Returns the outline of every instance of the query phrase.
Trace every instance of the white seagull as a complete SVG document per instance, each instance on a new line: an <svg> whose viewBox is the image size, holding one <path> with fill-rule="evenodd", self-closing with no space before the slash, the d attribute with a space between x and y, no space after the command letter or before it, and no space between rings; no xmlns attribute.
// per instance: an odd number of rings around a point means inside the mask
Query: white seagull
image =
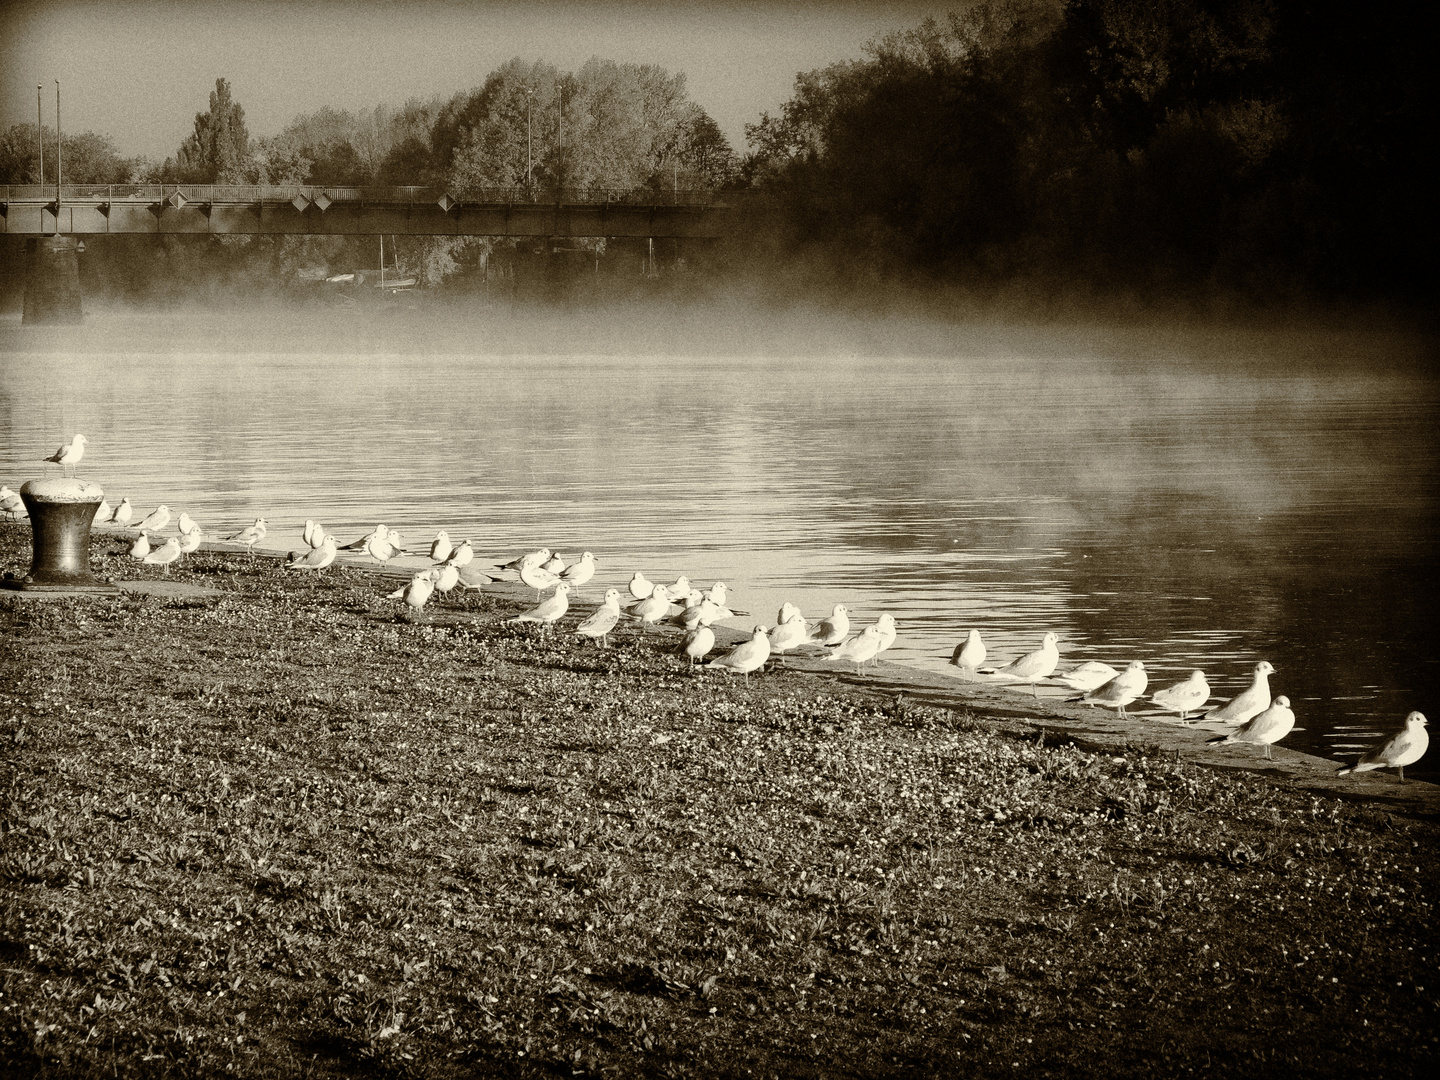
<svg viewBox="0 0 1440 1080"><path fill-rule="evenodd" d="M62 446L52 455L42 460L58 464L62 466L74 466L82 459L87 441L83 434L76 434L70 442Z"/></svg>
<svg viewBox="0 0 1440 1080"><path fill-rule="evenodd" d="M1243 692L1223 705L1209 711L1202 716L1205 721L1224 723L1234 726L1241 724L1268 708L1271 702L1271 695L1267 676L1276 671L1268 661L1262 660L1255 665L1252 684Z"/></svg>
<svg viewBox="0 0 1440 1080"><path fill-rule="evenodd" d="M468 539L462 541L460 545L454 548L447 561L451 565L464 569L473 561L474 555L472 547ZM494 580L486 574L487 581Z"/></svg>
<svg viewBox="0 0 1440 1080"><path fill-rule="evenodd" d="M555 585L554 593L542 601L535 607L506 621L508 623L519 623L536 622L545 627L557 622L568 611L568 598L569 586L562 582Z"/></svg>
<svg viewBox="0 0 1440 1080"><path fill-rule="evenodd" d="M92 525L99 525L107 523L114 510L103 497L101 502L92 520ZM4 510L4 504L9 493L9 488L0 489L0 510Z"/></svg>
<svg viewBox="0 0 1440 1080"><path fill-rule="evenodd" d="M432 595L434 588L434 570L419 571L403 588L389 595L389 598L400 598L418 615Z"/></svg>
<svg viewBox="0 0 1440 1080"><path fill-rule="evenodd" d="M1378 747L1366 753L1353 765L1339 768L1337 775L1347 775L1353 772L1361 772L1390 767L1398 768L1400 780L1404 784L1403 767L1419 760L1428 748L1427 718L1416 710L1407 715L1403 728Z"/></svg>
<svg viewBox="0 0 1440 1080"><path fill-rule="evenodd" d="M333 563L337 555L337 543L334 536L326 536L319 547L313 549L288 563L288 568L314 571L319 572Z"/></svg>
<svg viewBox="0 0 1440 1080"><path fill-rule="evenodd" d="M876 656L881 649L882 635L878 625L869 625L856 637L844 642L837 647L824 659L828 661L850 660L856 664L857 670L866 661Z"/></svg>
<svg viewBox="0 0 1440 1080"><path fill-rule="evenodd" d="M180 551L182 555L192 553L200 547L203 539L203 533L197 527L194 531L181 533L179 539Z"/></svg>
<svg viewBox="0 0 1440 1080"><path fill-rule="evenodd" d="M182 511L178 517L177 522L178 531L181 533L187 533L196 531L200 531L200 527L187 512Z"/></svg>
<svg viewBox="0 0 1440 1080"><path fill-rule="evenodd" d="M770 652L767 627L757 624L751 638L738 644L727 653L709 662L708 667L744 674L748 678L749 673L762 667Z"/></svg>
<svg viewBox="0 0 1440 1080"><path fill-rule="evenodd" d="M585 551L578 560L564 569L560 576L565 581L576 589L589 582L596 572L596 558L590 551Z"/></svg>
<svg viewBox="0 0 1440 1080"><path fill-rule="evenodd" d="M577 634L600 641L602 645L608 645L608 633L614 629L620 618L620 592L612 588L607 591L600 607L576 627Z"/></svg>
<svg viewBox="0 0 1440 1080"><path fill-rule="evenodd" d="M446 562L438 568L435 580L435 591L447 595L460 581L461 569Z"/></svg>
<svg viewBox="0 0 1440 1080"><path fill-rule="evenodd" d="M875 624L880 633L881 643L876 655L889 649L895 642L898 630L894 617L887 613L882 613Z"/></svg>
<svg viewBox="0 0 1440 1080"><path fill-rule="evenodd" d="M265 518L257 518L254 523L237 533L225 538L227 540L245 545L250 551L252 559L254 552L254 548L265 536L268 530L268 524Z"/></svg>
<svg viewBox="0 0 1440 1080"><path fill-rule="evenodd" d="M819 621L812 630L807 640L808 644L816 644L828 647L838 645L845 639L849 632L850 625L847 608L841 604L835 604L830 616Z"/></svg>
<svg viewBox="0 0 1440 1080"><path fill-rule="evenodd" d="M133 543L129 553L132 558L143 559L147 556L150 550L148 535L142 530L140 534Z"/></svg>
<svg viewBox="0 0 1440 1080"><path fill-rule="evenodd" d="M1275 697L1272 704L1266 709L1253 717L1237 730L1206 740L1210 744L1221 744L1242 743L1263 745L1265 760L1272 760L1270 746L1287 736L1295 725L1295 715L1291 709L1288 697L1281 695Z"/></svg>
<svg viewBox="0 0 1440 1080"><path fill-rule="evenodd" d="M1126 717L1125 706L1143 695L1148 684L1148 677L1142 661L1132 661L1125 670L1107 682L1083 695L1080 699L1087 704L1111 707L1115 707L1119 716Z"/></svg>
<svg viewBox="0 0 1440 1080"><path fill-rule="evenodd" d="M125 496L110 518L110 523L121 526L125 526L130 520L133 515L133 508L129 498Z"/></svg>
<svg viewBox="0 0 1440 1080"><path fill-rule="evenodd" d="M1190 711L1202 708L1209 698L1211 691L1203 671L1197 669L1192 671L1188 679L1156 692L1149 699L1166 711L1175 711L1183 722Z"/></svg>
<svg viewBox="0 0 1440 1080"><path fill-rule="evenodd" d="M431 544L429 555L432 561L439 563L444 563L449 559L454 549L446 530L439 530Z"/></svg>
<svg viewBox="0 0 1440 1080"><path fill-rule="evenodd" d="M160 531L168 524L171 515L168 507L163 504L138 522L130 525L129 528L150 531Z"/></svg>
<svg viewBox="0 0 1440 1080"><path fill-rule="evenodd" d="M641 571L636 571L628 585L629 593L639 601L653 596L654 584L647 580Z"/></svg>
<svg viewBox="0 0 1440 1080"><path fill-rule="evenodd" d="M161 565L168 576L168 566L178 559L181 554L179 538L169 538L160 547L153 550L144 555L142 561L148 564Z"/></svg>
<svg viewBox="0 0 1440 1080"><path fill-rule="evenodd" d="M1056 681L1060 682L1072 689L1084 693L1093 690L1117 676L1119 672L1108 664L1092 661L1079 666L1064 674L1055 677Z"/></svg>
<svg viewBox="0 0 1440 1080"><path fill-rule="evenodd" d="M666 585L654 584L650 597L629 605L625 610L627 615L642 622L642 630L666 617L671 609Z"/></svg>
<svg viewBox="0 0 1440 1080"><path fill-rule="evenodd" d="M984 662L986 655L986 649L978 630L971 628L968 633L967 639L956 646L949 663L960 668L974 671Z"/></svg>
<svg viewBox="0 0 1440 1080"><path fill-rule="evenodd" d="M997 669L987 669L985 673L998 675L1019 683L1029 683L1032 687L1032 691L1038 699L1037 683L1051 675L1058 664L1059 657L1058 646L1058 636L1052 632L1048 632L1043 636L1041 648L1026 654Z"/></svg>
<svg viewBox="0 0 1440 1080"><path fill-rule="evenodd" d="M714 646L715 642L715 636L712 628L705 625L700 625L687 632L681 644L680 650L687 658L691 666L704 659Z"/></svg>

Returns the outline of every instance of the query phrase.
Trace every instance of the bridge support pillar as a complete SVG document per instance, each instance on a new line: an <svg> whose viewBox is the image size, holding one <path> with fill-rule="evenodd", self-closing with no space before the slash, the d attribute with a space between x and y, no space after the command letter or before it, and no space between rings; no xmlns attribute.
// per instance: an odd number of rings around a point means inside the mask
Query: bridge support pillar
<svg viewBox="0 0 1440 1080"><path fill-rule="evenodd" d="M22 324L79 324L82 320L81 294L78 271L77 239L71 236L56 235L32 239L27 242L26 274Z"/></svg>

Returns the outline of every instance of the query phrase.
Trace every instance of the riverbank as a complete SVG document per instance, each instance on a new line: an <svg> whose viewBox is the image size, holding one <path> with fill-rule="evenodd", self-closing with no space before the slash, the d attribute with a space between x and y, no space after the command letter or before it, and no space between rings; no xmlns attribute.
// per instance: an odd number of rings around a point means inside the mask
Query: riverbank
<svg viewBox="0 0 1440 1080"><path fill-rule="evenodd" d="M1214 767L1247 762L1236 747L1197 763L1198 733L1154 724L1116 729L1100 714L882 666L879 676L778 669L745 680L686 668L667 636L625 634L607 651L567 633L504 625L524 597L512 587L447 600L416 620L383 596L394 580L350 565L311 579L263 557L206 550L168 576L207 594L43 601L0 595L3 832L0 836L0 1064L19 1074L855 1076L1176 1074L1425 1075L1435 1068L1434 787L1371 774L1337 792L1313 790L1324 774L1282 751L1265 775ZM96 534L92 564L120 578L161 576L118 553L118 539ZM28 559L28 528L0 525L0 562L19 570Z"/></svg>

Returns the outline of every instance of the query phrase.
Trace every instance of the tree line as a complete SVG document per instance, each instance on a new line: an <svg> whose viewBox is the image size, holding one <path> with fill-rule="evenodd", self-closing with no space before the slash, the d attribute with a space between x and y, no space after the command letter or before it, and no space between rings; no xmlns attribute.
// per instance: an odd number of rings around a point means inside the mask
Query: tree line
<svg viewBox="0 0 1440 1080"><path fill-rule="evenodd" d="M790 101L746 130L752 151L742 165L746 181L774 194L792 254L808 251L855 273L917 272L946 280L1090 282L1148 292L1221 289L1258 297L1381 293L1422 296L1432 287L1433 216L1426 166L1434 113L1426 94L1430 61L1421 7L1385 0L1359 5L1323 5L1293 0L998 0L890 35L872 44L863 58L799 75Z"/></svg>
<svg viewBox="0 0 1440 1080"><path fill-rule="evenodd" d="M990 0L879 38L858 58L797 75L791 99L746 128L748 153L736 154L713 119L687 95L684 76L657 67L592 59L576 73L514 59L489 74L481 85L454 95L355 113L327 108L297 117L276 135L254 139L224 78L175 154L160 163L123 157L108 138L88 132L65 136L66 179L78 182L298 183L330 185L437 185L462 198L495 187L650 190L747 189L768 210L726 246L736 268L777 270L789 280L871 284L880 279L985 285L1024 282L1165 294L1217 290L1253 297L1427 295L1434 228L1422 157L1433 140L1421 7L1388 0L1344 7L1292 0ZM431 284L488 264L494 241L435 238L401 243L401 255ZM265 276L345 258L342 239L269 243ZM35 125L19 125L0 135L0 183L38 180ZM53 180L53 132L46 133L46 176Z"/></svg>

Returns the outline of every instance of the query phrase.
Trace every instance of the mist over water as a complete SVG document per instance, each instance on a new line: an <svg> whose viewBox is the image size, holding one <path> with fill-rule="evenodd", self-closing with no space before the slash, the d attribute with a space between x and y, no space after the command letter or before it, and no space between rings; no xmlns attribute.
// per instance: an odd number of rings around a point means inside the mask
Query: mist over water
<svg viewBox="0 0 1440 1080"><path fill-rule="evenodd" d="M1258 658L1274 663L1273 691L1291 696L1301 728L1285 745L1330 754L1392 727L1413 707L1435 715L1436 641L1430 598L1435 572L1435 386L1416 342L1388 335L1008 325L735 308L707 312L478 311L441 321L432 310L262 316L91 314L82 328L26 328L0 321L0 480L14 487L48 469L38 460L79 430L91 439L81 474L145 511L162 502L218 533L266 516L275 546L297 546L307 516L348 539L383 521L419 549L441 528L472 539L483 562L546 545L572 558L588 548L602 560L588 599L640 570L654 580L727 581L747 629L791 599L813 618L844 602L860 625L889 610L901 624L893 659L939 671L966 630L977 626L998 661L1034 647L1047 629L1060 634L1063 670L1086 660L1146 661L1153 691L1202 667L1220 698L1239 692Z"/></svg>

